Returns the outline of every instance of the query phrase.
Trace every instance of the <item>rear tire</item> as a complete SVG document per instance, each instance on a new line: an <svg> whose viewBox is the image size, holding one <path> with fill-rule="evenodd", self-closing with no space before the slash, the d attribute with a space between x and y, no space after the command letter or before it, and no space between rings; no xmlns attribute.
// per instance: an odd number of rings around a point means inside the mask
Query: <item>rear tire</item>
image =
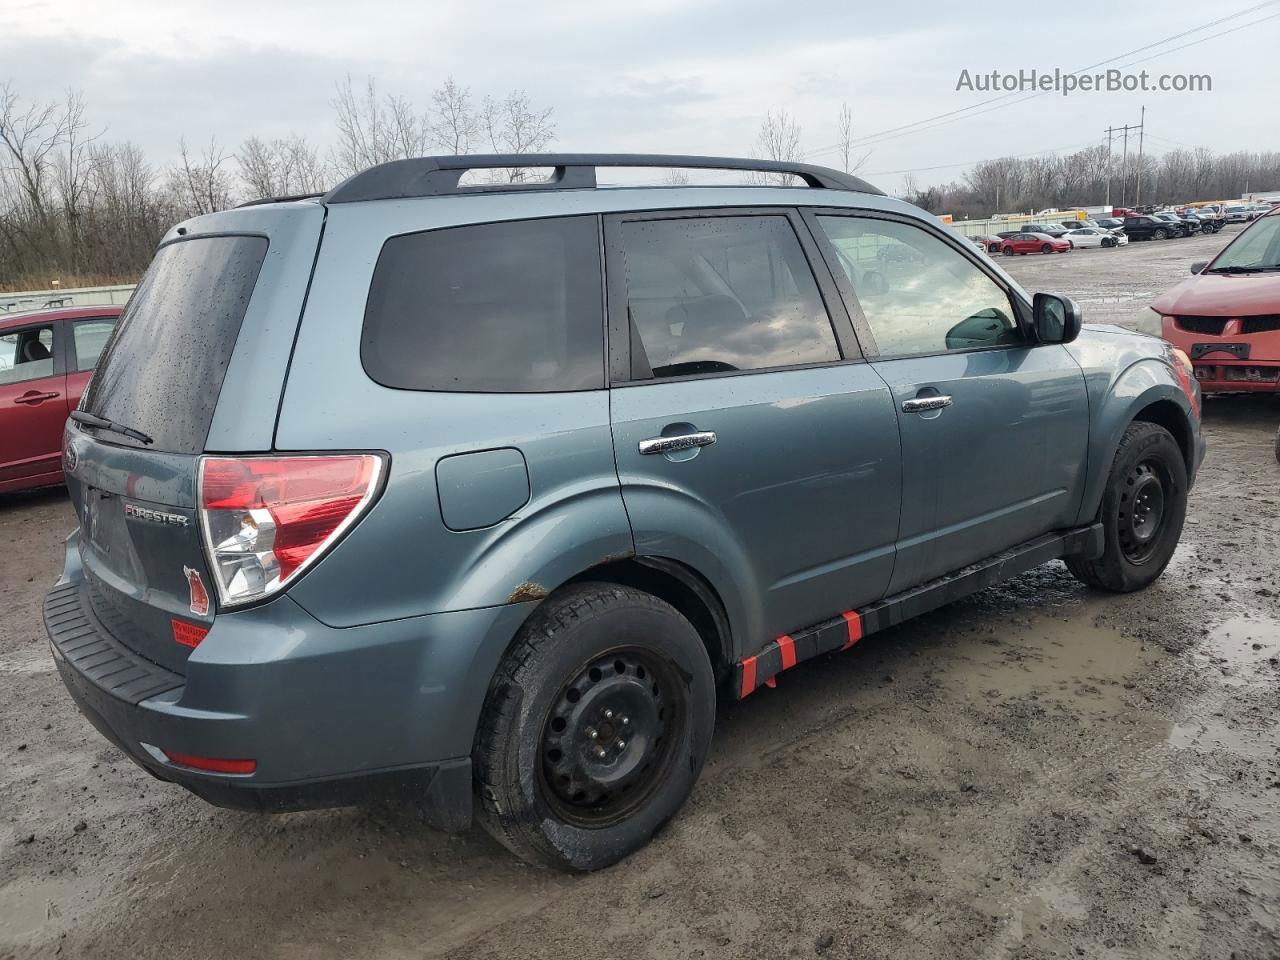
<svg viewBox="0 0 1280 960"><path fill-rule="evenodd" d="M1104 530L1104 553L1096 560L1066 559L1067 568L1078 579L1091 586L1113 592L1131 592L1146 587L1160 576L1176 550L1185 519L1188 489L1186 467L1181 450L1169 431L1156 424L1139 421L1130 424L1120 441L1103 496L1100 517Z"/></svg>
<svg viewBox="0 0 1280 960"><path fill-rule="evenodd" d="M714 725L715 687L711 665L699 634L673 607L653 596L632 588L604 583L571 585L545 602L522 628L491 682L473 750L478 818L486 830L518 856L531 863L558 869L591 871L612 865L646 844L686 801L706 758Z"/></svg>

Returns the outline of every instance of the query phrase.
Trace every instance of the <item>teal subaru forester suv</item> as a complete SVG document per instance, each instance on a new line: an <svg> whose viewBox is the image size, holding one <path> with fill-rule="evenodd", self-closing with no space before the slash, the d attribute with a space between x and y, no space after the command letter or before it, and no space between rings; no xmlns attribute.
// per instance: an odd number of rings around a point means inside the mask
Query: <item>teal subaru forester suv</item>
<svg viewBox="0 0 1280 960"><path fill-rule="evenodd" d="M1198 389L1185 356L1159 340L1109 327L1083 328L1076 305L1053 294L1027 295L984 254L931 216L846 174L807 165L721 158L633 155L422 157L375 166L320 196L270 200L190 220L171 229L135 292L65 433L63 464L80 522L44 614L60 676L90 722L147 771L218 804L270 811L349 803L386 790L419 805L436 827L460 831L477 819L515 853L535 863L580 870L603 868L642 846L684 804L708 754L717 697L744 698L799 662L848 648L871 633L1059 557L1084 582L1113 592L1141 589L1160 575L1176 547L1202 447ZM602 186L601 169L662 167L767 174L776 186Z"/></svg>

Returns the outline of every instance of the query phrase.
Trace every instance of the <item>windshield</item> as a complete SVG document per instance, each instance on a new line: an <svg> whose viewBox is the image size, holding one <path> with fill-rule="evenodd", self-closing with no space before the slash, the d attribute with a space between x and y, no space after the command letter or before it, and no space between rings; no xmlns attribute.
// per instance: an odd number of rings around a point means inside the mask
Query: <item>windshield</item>
<svg viewBox="0 0 1280 960"><path fill-rule="evenodd" d="M1208 272L1225 272L1229 270L1255 271L1280 269L1280 216L1267 216L1256 221L1243 232L1216 258Z"/></svg>
<svg viewBox="0 0 1280 960"><path fill-rule="evenodd" d="M195 453L203 451L214 409L268 245L266 238L246 236L218 236L177 241L161 248L127 304L86 393L82 410L154 437L154 449L176 453ZM112 443L122 439L113 433Z"/></svg>

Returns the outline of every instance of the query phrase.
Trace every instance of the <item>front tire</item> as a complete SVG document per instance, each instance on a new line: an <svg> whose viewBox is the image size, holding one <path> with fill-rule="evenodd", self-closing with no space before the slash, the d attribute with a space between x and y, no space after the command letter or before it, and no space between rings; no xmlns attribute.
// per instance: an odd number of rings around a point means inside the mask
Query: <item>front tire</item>
<svg viewBox="0 0 1280 960"><path fill-rule="evenodd" d="M1053 249L1051 245L1047 243L1041 245L1041 253L1046 254L1052 253Z"/></svg>
<svg viewBox="0 0 1280 960"><path fill-rule="evenodd" d="M1153 235L1153 239L1162 241L1166 239L1167 233L1162 229L1157 229Z"/></svg>
<svg viewBox="0 0 1280 960"><path fill-rule="evenodd" d="M675 609L652 594L605 582L571 585L545 602L520 631L490 684L473 752L479 819L485 830L530 864L587 872L612 865L646 844L686 801L707 756L714 723L715 687L711 665L699 634Z"/></svg>
<svg viewBox="0 0 1280 960"><path fill-rule="evenodd" d="M1074 558L1066 560L1069 571L1078 579L1091 586L1117 593L1130 592L1146 587L1161 575L1178 545L1186 513L1188 484L1183 454L1173 436L1158 424L1138 421L1130 424L1122 437L1114 459L1101 505L1105 547L1102 556L1093 560Z"/></svg>

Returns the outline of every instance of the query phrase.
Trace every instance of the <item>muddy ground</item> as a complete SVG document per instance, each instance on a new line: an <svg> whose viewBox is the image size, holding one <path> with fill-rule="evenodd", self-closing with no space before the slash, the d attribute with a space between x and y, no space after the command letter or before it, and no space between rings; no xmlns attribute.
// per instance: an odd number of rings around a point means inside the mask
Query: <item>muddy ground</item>
<svg viewBox="0 0 1280 960"><path fill-rule="evenodd" d="M60 541L74 521L64 493L50 490L0 501L0 957L534 958L799 957L931 958L1150 957L1280 957L1280 608L1280 470L1272 451L1280 399L1228 397L1207 402L1208 461L1194 492L1183 544L1164 578L1143 594L1113 598L1084 589L1058 563L785 674L776 689L720 706L714 753L687 807L652 845L618 867L592 876L566 877L524 867L480 832L452 838L423 829L410 811L353 809L268 818L219 810L143 774L93 731L59 686L40 624L39 603L60 568ZM1017 260L1010 265L1028 286L1140 306L1222 237Z"/></svg>

